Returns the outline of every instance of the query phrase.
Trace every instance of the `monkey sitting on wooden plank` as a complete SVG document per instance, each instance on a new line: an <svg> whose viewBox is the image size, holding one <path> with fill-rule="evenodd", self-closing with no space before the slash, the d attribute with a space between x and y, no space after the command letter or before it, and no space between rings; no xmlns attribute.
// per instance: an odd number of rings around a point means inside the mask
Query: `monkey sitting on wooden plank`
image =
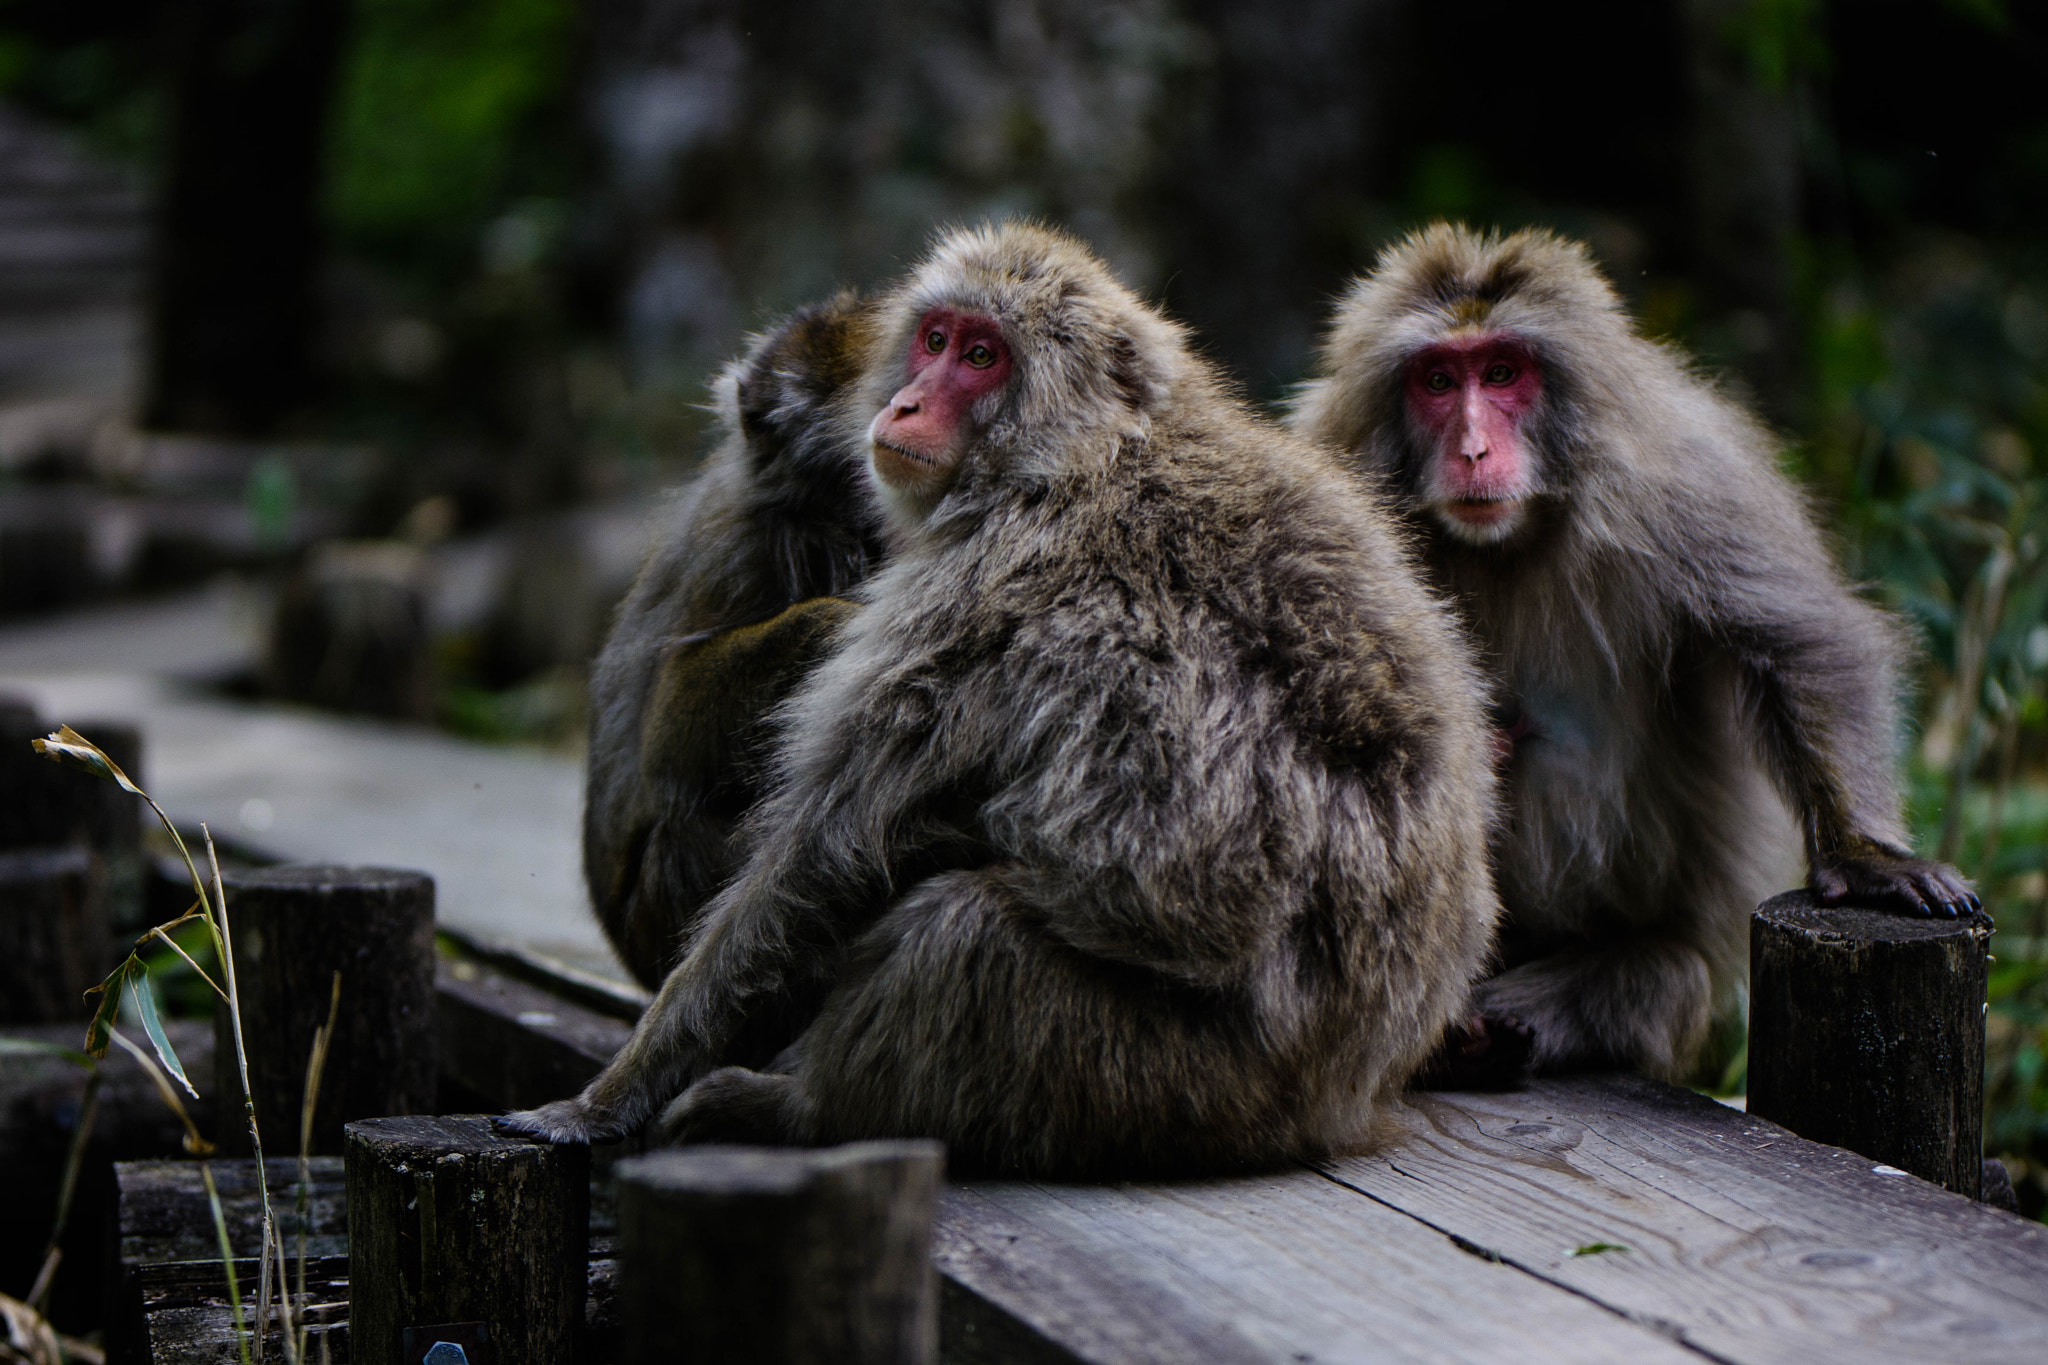
<svg viewBox="0 0 2048 1365"><path fill-rule="evenodd" d="M738 822L760 797L771 731L766 719L829 646L834 628L855 609L845 596L880 561L883 520L866 488L865 443L846 440L836 405L857 373L866 339L866 308L851 293L786 318L722 375L713 393L724 438L670 512L593 668L584 839L586 880L597 915L625 965L655 989L682 955L687 933L704 905L741 865Z"/></svg>
<svg viewBox="0 0 2048 1365"><path fill-rule="evenodd" d="M1497 906L1484 861L1493 797L1491 742L1481 692L1455 625L1418 583L1384 511L1316 449L1251 416L1168 323L1067 236L1015 225L952 233L878 308L854 420L895 533L887 564L854 593L863 605L790 705L776 789L749 818L752 852L620 1054L581 1096L500 1120L507 1129L564 1142L616 1137L651 1121L660 1140L817 1144L888 1135L939 1137L962 1169L1070 1176L1241 1170L1360 1146L1382 1101L1436 1045L1485 960ZM751 1016L815 994L823 1003L793 1046L759 1070L729 1064Z"/></svg>
<svg viewBox="0 0 2048 1365"><path fill-rule="evenodd" d="M1494 681L1507 810L1492 856L1503 905L1503 972L1479 986L1445 1081L1485 1077L1492 1044L1533 1029L1533 1064L1544 1071L1620 1064L1672 1079L1684 1074L1704 1041L1717 988L1731 992L1745 972L1748 914L1797 875L1802 847L1809 885L1827 902L1863 901L1918 915L1978 913L1978 899L1954 869L1911 856L1894 777L1900 629L1844 583L1800 494L1777 469L1771 433L1670 349L1641 337L1582 247L1538 231L1493 238L1439 223L1390 249L1338 305L1314 378L1296 399L1295 430L1349 453L1371 487L1390 493L1417 537L1428 575L1461 612Z"/></svg>

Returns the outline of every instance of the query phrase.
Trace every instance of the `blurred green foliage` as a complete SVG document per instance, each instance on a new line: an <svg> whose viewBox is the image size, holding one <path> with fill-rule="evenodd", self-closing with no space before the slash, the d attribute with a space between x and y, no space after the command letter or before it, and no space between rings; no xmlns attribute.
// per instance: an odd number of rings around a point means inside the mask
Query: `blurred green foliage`
<svg viewBox="0 0 2048 1365"><path fill-rule="evenodd" d="M327 217L338 244L427 282L439 283L475 264L485 227L517 200L562 195L572 186L572 149L562 108L576 50L576 9L570 0L355 0L331 127Z"/></svg>
<svg viewBox="0 0 2048 1365"><path fill-rule="evenodd" d="M1955 861L1972 875L1998 922L1988 1017L1986 1147L2012 1166L2025 1209L2038 1217L2048 1202L2048 896L2048 510L2048 260L2035 244L2000 245L1946 234L1921 234L1898 245L1879 269L1847 252L1814 252L1806 265L1810 419L1800 456L1814 489L1835 511L1851 574L1874 583L1921 637L1928 661L1917 709L1924 727L1909 757L1912 821L1923 852Z"/></svg>

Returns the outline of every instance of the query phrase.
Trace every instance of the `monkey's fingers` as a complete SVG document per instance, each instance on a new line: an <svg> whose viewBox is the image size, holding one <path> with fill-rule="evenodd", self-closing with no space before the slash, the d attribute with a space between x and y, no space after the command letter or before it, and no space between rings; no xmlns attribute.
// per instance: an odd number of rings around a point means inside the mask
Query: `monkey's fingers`
<svg viewBox="0 0 2048 1365"><path fill-rule="evenodd" d="M499 1132L533 1138L556 1144L585 1144L614 1141L626 1135L624 1125L599 1117L579 1098L551 1102L533 1110L510 1113L493 1118L493 1126Z"/></svg>
<svg viewBox="0 0 2048 1365"><path fill-rule="evenodd" d="M1849 858L1829 866L1814 868L1809 885L1824 904L1863 903L1894 913L1937 918L1982 915L1981 901L1956 869L1943 864L1907 858Z"/></svg>

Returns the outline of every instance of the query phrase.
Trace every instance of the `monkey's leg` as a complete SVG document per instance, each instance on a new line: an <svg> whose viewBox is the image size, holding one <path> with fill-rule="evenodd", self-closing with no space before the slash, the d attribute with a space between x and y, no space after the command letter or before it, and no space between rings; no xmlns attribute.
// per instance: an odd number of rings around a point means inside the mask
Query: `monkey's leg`
<svg viewBox="0 0 2048 1365"><path fill-rule="evenodd" d="M889 1137L933 1137L945 1141L956 1169L1086 1177L1133 1171L1161 1173L1258 1165L1329 1147L1308 1134L1323 1111L1301 1093L1317 1060L1279 1056L1235 999L1138 966L1104 960L1063 942L1000 869L936 875L911 890L858 944L846 977L800 1044L796 1099L778 1096L779 1117L810 1143Z"/></svg>
<svg viewBox="0 0 2048 1365"><path fill-rule="evenodd" d="M1672 937L1629 940L1595 949L1574 949L1529 962L1480 984L1474 991L1473 1008L1490 1019L1518 1020L1533 1031L1532 1068L1541 1073L1617 1066L1632 1067L1659 1078L1675 1080L1682 1075L1706 1037L1711 1011L1711 978L1707 960L1694 946Z"/></svg>

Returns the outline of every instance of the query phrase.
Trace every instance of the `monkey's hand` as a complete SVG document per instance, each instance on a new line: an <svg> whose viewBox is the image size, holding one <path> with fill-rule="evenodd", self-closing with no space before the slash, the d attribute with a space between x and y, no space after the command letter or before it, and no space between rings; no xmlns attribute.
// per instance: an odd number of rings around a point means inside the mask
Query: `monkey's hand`
<svg viewBox="0 0 2048 1365"><path fill-rule="evenodd" d="M614 1116L604 1114L580 1096L549 1103L533 1110L510 1113L493 1118L493 1126L497 1131L558 1144L585 1144L610 1142L625 1137L633 1126Z"/></svg>
<svg viewBox="0 0 2048 1365"><path fill-rule="evenodd" d="M1434 1054L1410 1083L1414 1089L1479 1091L1514 1089L1527 1077L1534 1046L1534 1030L1517 1018L1475 1012L1451 1024Z"/></svg>
<svg viewBox="0 0 2048 1365"><path fill-rule="evenodd" d="M1864 903L1893 913L1924 917L1983 916L1981 899L1957 870L1946 864L1896 855L1868 847L1853 854L1813 863L1808 885L1823 904Z"/></svg>

